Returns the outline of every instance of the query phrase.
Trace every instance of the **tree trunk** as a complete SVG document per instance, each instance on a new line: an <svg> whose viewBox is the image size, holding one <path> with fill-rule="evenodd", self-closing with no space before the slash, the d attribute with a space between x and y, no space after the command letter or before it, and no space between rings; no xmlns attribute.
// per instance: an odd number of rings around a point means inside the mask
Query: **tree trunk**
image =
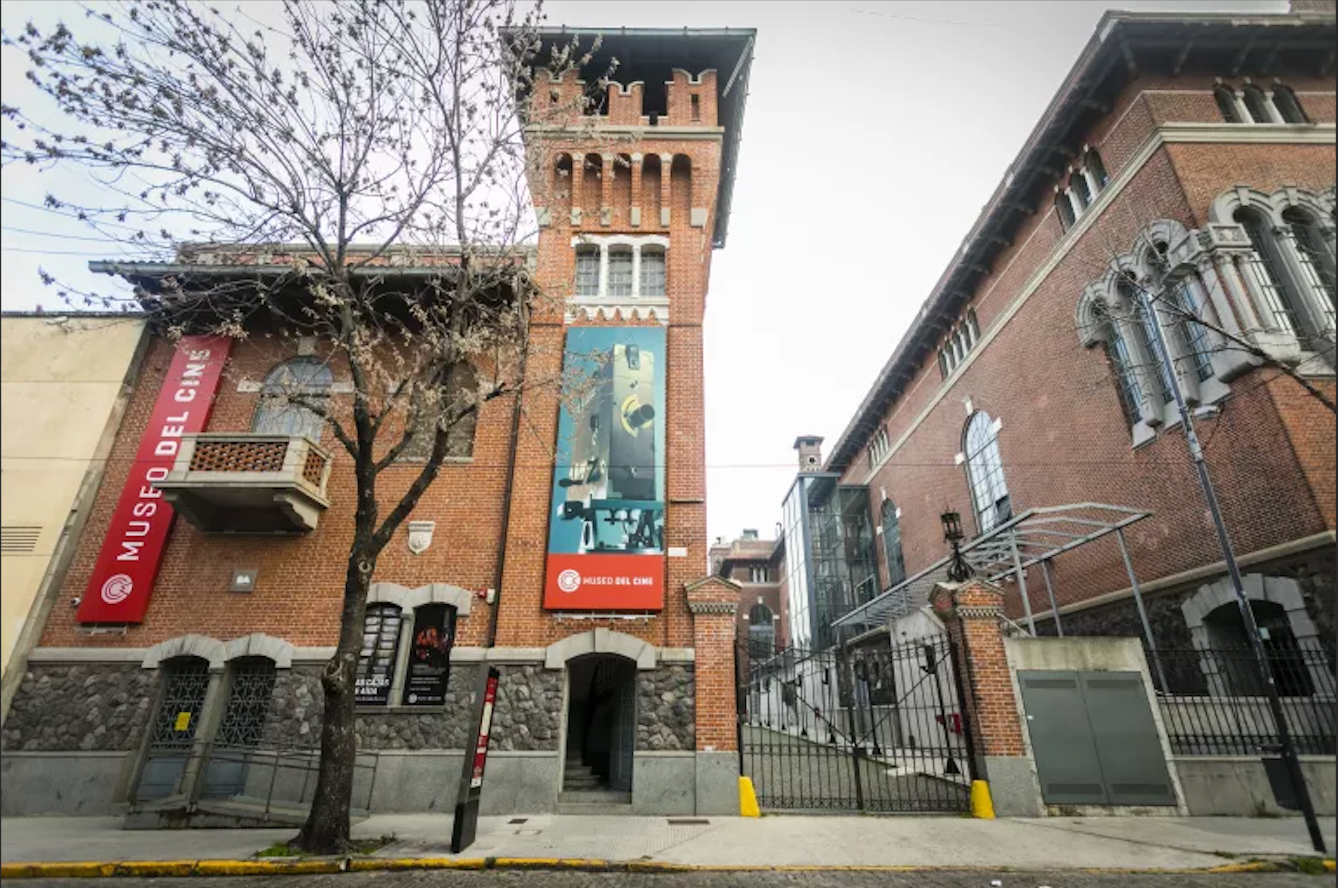
<svg viewBox="0 0 1338 888"><path fill-rule="evenodd" d="M306 823L293 843L303 851L314 854L343 854L350 845L350 816L357 747L355 728L354 692L356 669L361 648L366 599L375 559L365 554L366 548L355 543L349 557L339 642L335 654L327 664L322 676L324 704L321 734L321 753L318 779L311 809Z"/></svg>

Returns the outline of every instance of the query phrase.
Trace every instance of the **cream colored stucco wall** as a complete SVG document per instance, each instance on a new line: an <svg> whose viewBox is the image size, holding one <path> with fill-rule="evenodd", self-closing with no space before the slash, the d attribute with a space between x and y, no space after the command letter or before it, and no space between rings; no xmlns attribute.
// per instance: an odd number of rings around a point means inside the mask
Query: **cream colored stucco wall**
<svg viewBox="0 0 1338 888"><path fill-rule="evenodd" d="M18 637L30 613L77 494L103 436L115 430L107 427L144 329L142 319L106 317L13 316L0 316L0 522L4 527L5 551L0 554L0 662L7 668ZM14 552L15 528L40 527L35 549Z"/></svg>

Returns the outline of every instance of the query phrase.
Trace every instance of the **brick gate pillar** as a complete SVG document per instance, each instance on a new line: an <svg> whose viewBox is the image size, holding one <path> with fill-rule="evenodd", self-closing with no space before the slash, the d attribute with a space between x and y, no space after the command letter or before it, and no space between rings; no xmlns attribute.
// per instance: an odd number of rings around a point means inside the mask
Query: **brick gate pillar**
<svg viewBox="0 0 1338 888"><path fill-rule="evenodd" d="M688 607L692 617L694 641L696 796L698 814L739 814L738 780L739 774L736 703L735 650L736 614L741 588L736 584L715 575L686 585Z"/></svg>
<svg viewBox="0 0 1338 888"><path fill-rule="evenodd" d="M987 782L994 810L1003 815L1037 816L1042 813L1038 786L1023 740L1020 715L1004 644L1001 620L1003 613L1003 591L997 586L977 579L961 583L938 583L930 595L930 603L947 628L956 648L958 673L966 699L960 702L968 719L974 751L974 778ZM973 787L973 809L976 801Z"/></svg>

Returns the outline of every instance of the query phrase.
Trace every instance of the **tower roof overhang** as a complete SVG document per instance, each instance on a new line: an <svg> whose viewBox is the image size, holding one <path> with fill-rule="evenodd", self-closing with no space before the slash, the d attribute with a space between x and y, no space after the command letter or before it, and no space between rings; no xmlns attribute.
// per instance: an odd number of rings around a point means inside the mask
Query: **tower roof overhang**
<svg viewBox="0 0 1338 888"><path fill-rule="evenodd" d="M551 48L569 45L574 39L583 50L590 47L597 36L601 43L587 67L594 71L607 71L617 59L614 79L623 84L641 80L648 84L667 81L673 68L681 68L695 75L707 70L716 69L719 83L718 110L719 124L724 130L713 240L713 246L718 249L725 246L754 46L757 30L745 28L704 29L616 28L577 28L560 27L537 29L541 45L538 58L545 61Z"/></svg>

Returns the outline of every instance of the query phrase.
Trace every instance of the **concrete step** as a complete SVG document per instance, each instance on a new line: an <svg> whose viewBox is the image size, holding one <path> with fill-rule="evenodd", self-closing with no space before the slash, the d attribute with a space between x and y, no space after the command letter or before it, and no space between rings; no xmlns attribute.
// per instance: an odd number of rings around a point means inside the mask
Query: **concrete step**
<svg viewBox="0 0 1338 888"><path fill-rule="evenodd" d="M564 788L558 795L558 805L597 805L630 806L632 793L606 789L584 790L569 790Z"/></svg>
<svg viewBox="0 0 1338 888"><path fill-rule="evenodd" d="M561 815L594 816L631 816L633 810L630 802L624 803L580 803L558 802L557 807L557 813Z"/></svg>
<svg viewBox="0 0 1338 888"><path fill-rule="evenodd" d="M563 791L572 791L581 792L598 791L604 788L605 784L597 778L590 778L574 779L568 778L563 780Z"/></svg>

